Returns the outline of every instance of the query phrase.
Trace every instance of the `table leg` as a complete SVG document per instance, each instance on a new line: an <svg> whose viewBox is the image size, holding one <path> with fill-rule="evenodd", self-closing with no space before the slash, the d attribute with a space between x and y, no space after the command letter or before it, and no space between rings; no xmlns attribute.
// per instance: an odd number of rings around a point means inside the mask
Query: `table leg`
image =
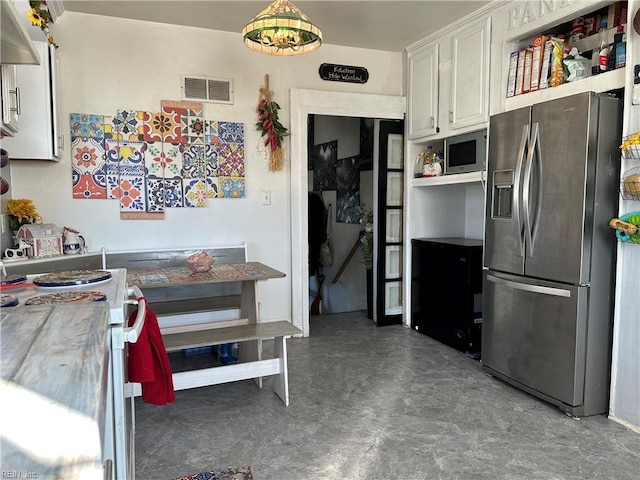
<svg viewBox="0 0 640 480"><path fill-rule="evenodd" d="M256 324L260 322L258 313L257 290L257 282L253 280L241 281L241 299L240 316L249 320L249 324ZM262 360L262 340L257 340L239 343L239 363ZM262 388L263 382L262 376L254 379L258 387Z"/></svg>

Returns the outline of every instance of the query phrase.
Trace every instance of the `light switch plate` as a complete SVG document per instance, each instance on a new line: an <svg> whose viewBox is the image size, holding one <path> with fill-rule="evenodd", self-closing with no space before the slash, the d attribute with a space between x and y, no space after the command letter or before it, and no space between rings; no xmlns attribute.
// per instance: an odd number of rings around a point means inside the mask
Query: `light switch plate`
<svg viewBox="0 0 640 480"><path fill-rule="evenodd" d="M261 204L264 205L270 205L271 203L271 191L267 190L263 190L261 194Z"/></svg>
<svg viewBox="0 0 640 480"><path fill-rule="evenodd" d="M636 84L638 85L633 85L632 92L632 104L635 105L640 105L640 84Z"/></svg>

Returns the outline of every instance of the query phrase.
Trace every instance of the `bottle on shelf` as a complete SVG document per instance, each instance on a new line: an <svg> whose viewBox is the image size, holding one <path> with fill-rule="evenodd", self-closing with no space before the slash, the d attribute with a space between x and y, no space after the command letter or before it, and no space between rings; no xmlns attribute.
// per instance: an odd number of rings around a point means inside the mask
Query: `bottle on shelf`
<svg viewBox="0 0 640 480"><path fill-rule="evenodd" d="M607 23L603 21L600 25L599 35L598 39L600 44L600 49L598 55L599 73L607 72L609 68L609 58L610 50L609 46L608 39Z"/></svg>
<svg viewBox="0 0 640 480"><path fill-rule="evenodd" d="M423 176L424 166L424 152L420 152L417 156L414 163L414 178L420 178Z"/></svg>
<svg viewBox="0 0 640 480"><path fill-rule="evenodd" d="M624 24L619 24L617 32L614 36L614 45L612 57L613 67L615 69L625 67L626 63L626 35L624 31Z"/></svg>
<svg viewBox="0 0 640 480"><path fill-rule="evenodd" d="M592 52L591 61L591 75L596 75L600 73L599 60L599 48L594 48Z"/></svg>

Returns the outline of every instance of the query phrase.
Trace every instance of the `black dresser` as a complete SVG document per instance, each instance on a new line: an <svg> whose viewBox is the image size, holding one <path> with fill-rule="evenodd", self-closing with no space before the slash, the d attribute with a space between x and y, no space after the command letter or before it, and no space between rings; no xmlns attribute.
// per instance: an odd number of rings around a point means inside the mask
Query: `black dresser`
<svg viewBox="0 0 640 480"><path fill-rule="evenodd" d="M421 238L412 240L411 315L411 327L416 330L459 350L476 354L480 353L481 343L482 311L482 240L459 238Z"/></svg>

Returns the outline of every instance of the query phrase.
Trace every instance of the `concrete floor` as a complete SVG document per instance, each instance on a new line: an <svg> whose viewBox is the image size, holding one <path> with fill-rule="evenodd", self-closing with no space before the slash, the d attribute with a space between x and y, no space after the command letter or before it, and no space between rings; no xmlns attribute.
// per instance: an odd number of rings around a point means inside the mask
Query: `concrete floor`
<svg viewBox="0 0 640 480"><path fill-rule="evenodd" d="M136 478L159 480L230 466L251 466L255 480L378 479L428 480L441 479L637 480L640 476L640 435L602 416L572 419L558 409L483 373L478 362L421 334L401 326L377 327L360 312L311 317L309 338L295 338L288 340L289 362L290 407L286 407L271 390L269 380L261 391L251 380L177 392L177 401L163 408L136 401ZM272 351L272 343L266 342L265 351Z"/></svg>

